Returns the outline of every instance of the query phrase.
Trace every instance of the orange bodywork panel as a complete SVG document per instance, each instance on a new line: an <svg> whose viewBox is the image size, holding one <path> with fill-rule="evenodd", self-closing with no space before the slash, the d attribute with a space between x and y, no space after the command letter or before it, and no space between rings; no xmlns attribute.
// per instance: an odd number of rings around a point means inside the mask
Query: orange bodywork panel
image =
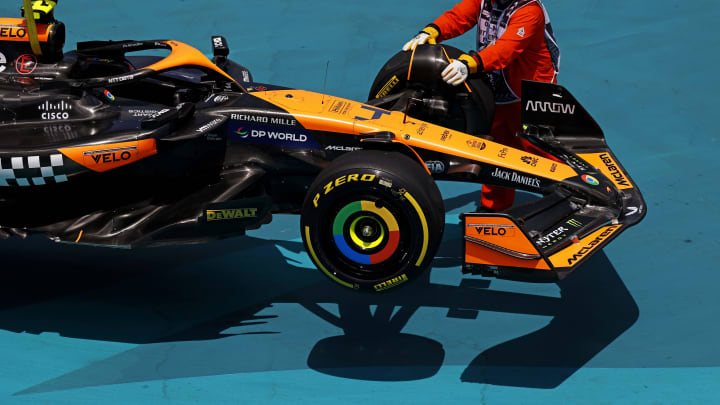
<svg viewBox="0 0 720 405"><path fill-rule="evenodd" d="M558 181L578 175L570 166L537 155L464 133L407 117L401 112L384 110L354 101L301 90L273 90L254 92L252 95L274 104L284 109L294 116L306 129L360 135L367 135L378 132L389 131L396 135L395 140L413 148L420 148L487 163L522 172L531 171L534 175Z"/></svg>
<svg viewBox="0 0 720 405"><path fill-rule="evenodd" d="M28 33L29 32L25 18L0 18L0 41L30 42ZM52 26L52 24L37 24L38 40L41 42L47 42L49 33Z"/></svg>
<svg viewBox="0 0 720 405"><path fill-rule="evenodd" d="M140 160L156 154L157 152L155 139L147 139L143 140L110 144L94 145L90 145L58 149L62 154L77 163L87 168L96 172L105 172Z"/></svg>
<svg viewBox="0 0 720 405"><path fill-rule="evenodd" d="M466 214L464 234L465 238L465 263L482 264L500 266L525 268L545 270L550 270L548 263L543 259L535 246L513 220L508 217L498 216L484 216L480 214Z"/></svg>
<svg viewBox="0 0 720 405"><path fill-rule="evenodd" d="M165 58L156 63L146 67L143 69L150 69L156 71L160 71L183 66L200 66L216 72L239 85L235 80L211 61L201 52L192 46L176 41L160 41L170 46L171 50L171 54Z"/></svg>
<svg viewBox="0 0 720 405"><path fill-rule="evenodd" d="M591 252L603 245L608 238L623 226L619 224L617 225L610 225L602 227L581 239L578 243L573 244L549 257L554 268L567 268L572 267L585 257L589 256Z"/></svg>

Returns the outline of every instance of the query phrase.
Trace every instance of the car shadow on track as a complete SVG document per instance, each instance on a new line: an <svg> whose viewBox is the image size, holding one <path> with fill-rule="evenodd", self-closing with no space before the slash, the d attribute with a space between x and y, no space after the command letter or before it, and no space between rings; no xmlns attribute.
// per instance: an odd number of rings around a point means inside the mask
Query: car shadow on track
<svg viewBox="0 0 720 405"><path fill-rule="evenodd" d="M431 282L430 272L412 284L383 295L358 294L333 285L309 266L300 242L244 237L217 242L210 245L158 248L131 252L56 245L43 240L7 241L2 247L5 280L0 291L0 330L31 333L58 332L62 337L140 344L130 349L22 390L17 395L122 383L276 370L313 369L323 374L368 381L407 381L433 377L443 365L467 366L460 378L464 382L539 388L555 388L634 324L638 317L637 305L604 253L597 254L569 278L557 284L560 297L492 289L493 280L465 277L456 286ZM485 320L489 314L528 315L553 319L529 335L506 335L504 342L483 347ZM431 272L459 272L461 252L461 226L449 224ZM451 208L461 206L474 197L461 196L445 205ZM460 329L438 330L433 323L440 325L449 320Z"/></svg>
<svg viewBox="0 0 720 405"><path fill-rule="evenodd" d="M556 284L560 292L560 298L490 289L491 279L464 278L458 287L430 283L426 280L379 298L342 295L333 298L318 296L318 291L306 291L283 298L288 302L298 302L317 315L343 329L344 334L319 341L310 353L308 364L311 368L335 376L366 380L412 380L434 375L443 364L456 365L457 357L444 361L445 348L438 342L421 336L401 332L414 313L420 309L435 308L447 309L447 317L471 320L483 319L483 313L494 312L553 317L549 324L536 331L487 348L470 361L460 379L465 382L536 388L555 388L633 325L640 315L637 305L604 253L599 253L586 263L579 272ZM438 253L438 262L457 262L457 246L445 244ZM338 302L339 316L333 316L318 306L316 302ZM485 338L481 329L464 346L481 345ZM459 334L457 330L438 332L440 337ZM447 231L461 233L458 225L448 227ZM448 351L457 349L449 346Z"/></svg>

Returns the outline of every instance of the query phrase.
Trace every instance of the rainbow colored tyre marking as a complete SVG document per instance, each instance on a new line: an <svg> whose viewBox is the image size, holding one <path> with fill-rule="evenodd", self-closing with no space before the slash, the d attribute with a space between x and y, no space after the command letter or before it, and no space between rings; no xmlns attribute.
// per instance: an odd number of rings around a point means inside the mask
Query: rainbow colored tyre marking
<svg viewBox="0 0 720 405"><path fill-rule="evenodd" d="M336 245L343 255L356 263L369 265L381 263L390 258L396 251L399 245L400 233L397 221L391 212L386 208L378 208L374 202L363 200L350 203L340 210L333 221L333 234ZM373 221L379 225L380 232L375 239L365 241L358 234L358 223L363 220ZM364 254L360 252L377 248L385 243L381 250L372 254ZM346 227L349 227L349 239L345 235Z"/></svg>

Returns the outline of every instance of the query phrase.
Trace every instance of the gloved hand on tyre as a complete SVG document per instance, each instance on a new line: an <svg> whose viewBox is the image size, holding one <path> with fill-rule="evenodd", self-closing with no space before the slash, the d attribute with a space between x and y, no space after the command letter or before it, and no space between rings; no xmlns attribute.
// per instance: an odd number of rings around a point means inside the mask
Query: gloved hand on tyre
<svg viewBox="0 0 720 405"><path fill-rule="evenodd" d="M403 46L402 51L414 51L417 46L428 43L429 44L436 44L440 33L438 29L430 25L421 31L414 37Z"/></svg>
<svg viewBox="0 0 720 405"><path fill-rule="evenodd" d="M482 70L480 67L481 63L475 52L470 52L470 54L464 54L454 60L451 60L449 65L445 68L441 74L443 80L450 85L456 86L466 81L470 75ZM402 51L414 51L418 45L427 44L436 44L440 33L438 29L432 25L429 25L420 32L403 46Z"/></svg>
<svg viewBox="0 0 720 405"><path fill-rule="evenodd" d="M483 70L481 68L482 63L480 59L476 57L477 53L471 52L468 54L462 54L457 59L451 60L451 62L441 73L442 79L447 83L453 86L459 85L467 80L469 76Z"/></svg>

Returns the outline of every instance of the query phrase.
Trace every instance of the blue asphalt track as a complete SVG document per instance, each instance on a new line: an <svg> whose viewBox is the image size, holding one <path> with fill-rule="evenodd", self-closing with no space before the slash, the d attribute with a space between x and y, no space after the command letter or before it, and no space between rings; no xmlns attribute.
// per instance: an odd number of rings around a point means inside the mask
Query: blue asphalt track
<svg viewBox="0 0 720 405"><path fill-rule="evenodd" d="M479 190L466 185L441 184L448 211L445 239L426 279L381 296L358 295L334 287L312 267L299 237L297 216L281 216L249 236L201 246L125 251L57 245L42 238L0 242L0 403L332 403L694 403L720 403L720 271L719 212L720 139L717 108L720 82L717 78L720 8L716 0L677 1L545 0L564 54L560 82L573 92L601 124L612 148L643 191L650 214L559 285L533 285L462 276L457 213L473 209ZM56 15L69 26L68 50L79 40L175 38L210 52L210 34L224 34L231 43L231 57L251 69L256 80L321 92L328 60L327 93L363 101L376 72L416 31L453 4L453 0L381 1L269 1L129 0L113 2L62 0ZM4 0L0 15L16 16L20 1ZM466 50L472 46L472 33L450 43Z"/></svg>

